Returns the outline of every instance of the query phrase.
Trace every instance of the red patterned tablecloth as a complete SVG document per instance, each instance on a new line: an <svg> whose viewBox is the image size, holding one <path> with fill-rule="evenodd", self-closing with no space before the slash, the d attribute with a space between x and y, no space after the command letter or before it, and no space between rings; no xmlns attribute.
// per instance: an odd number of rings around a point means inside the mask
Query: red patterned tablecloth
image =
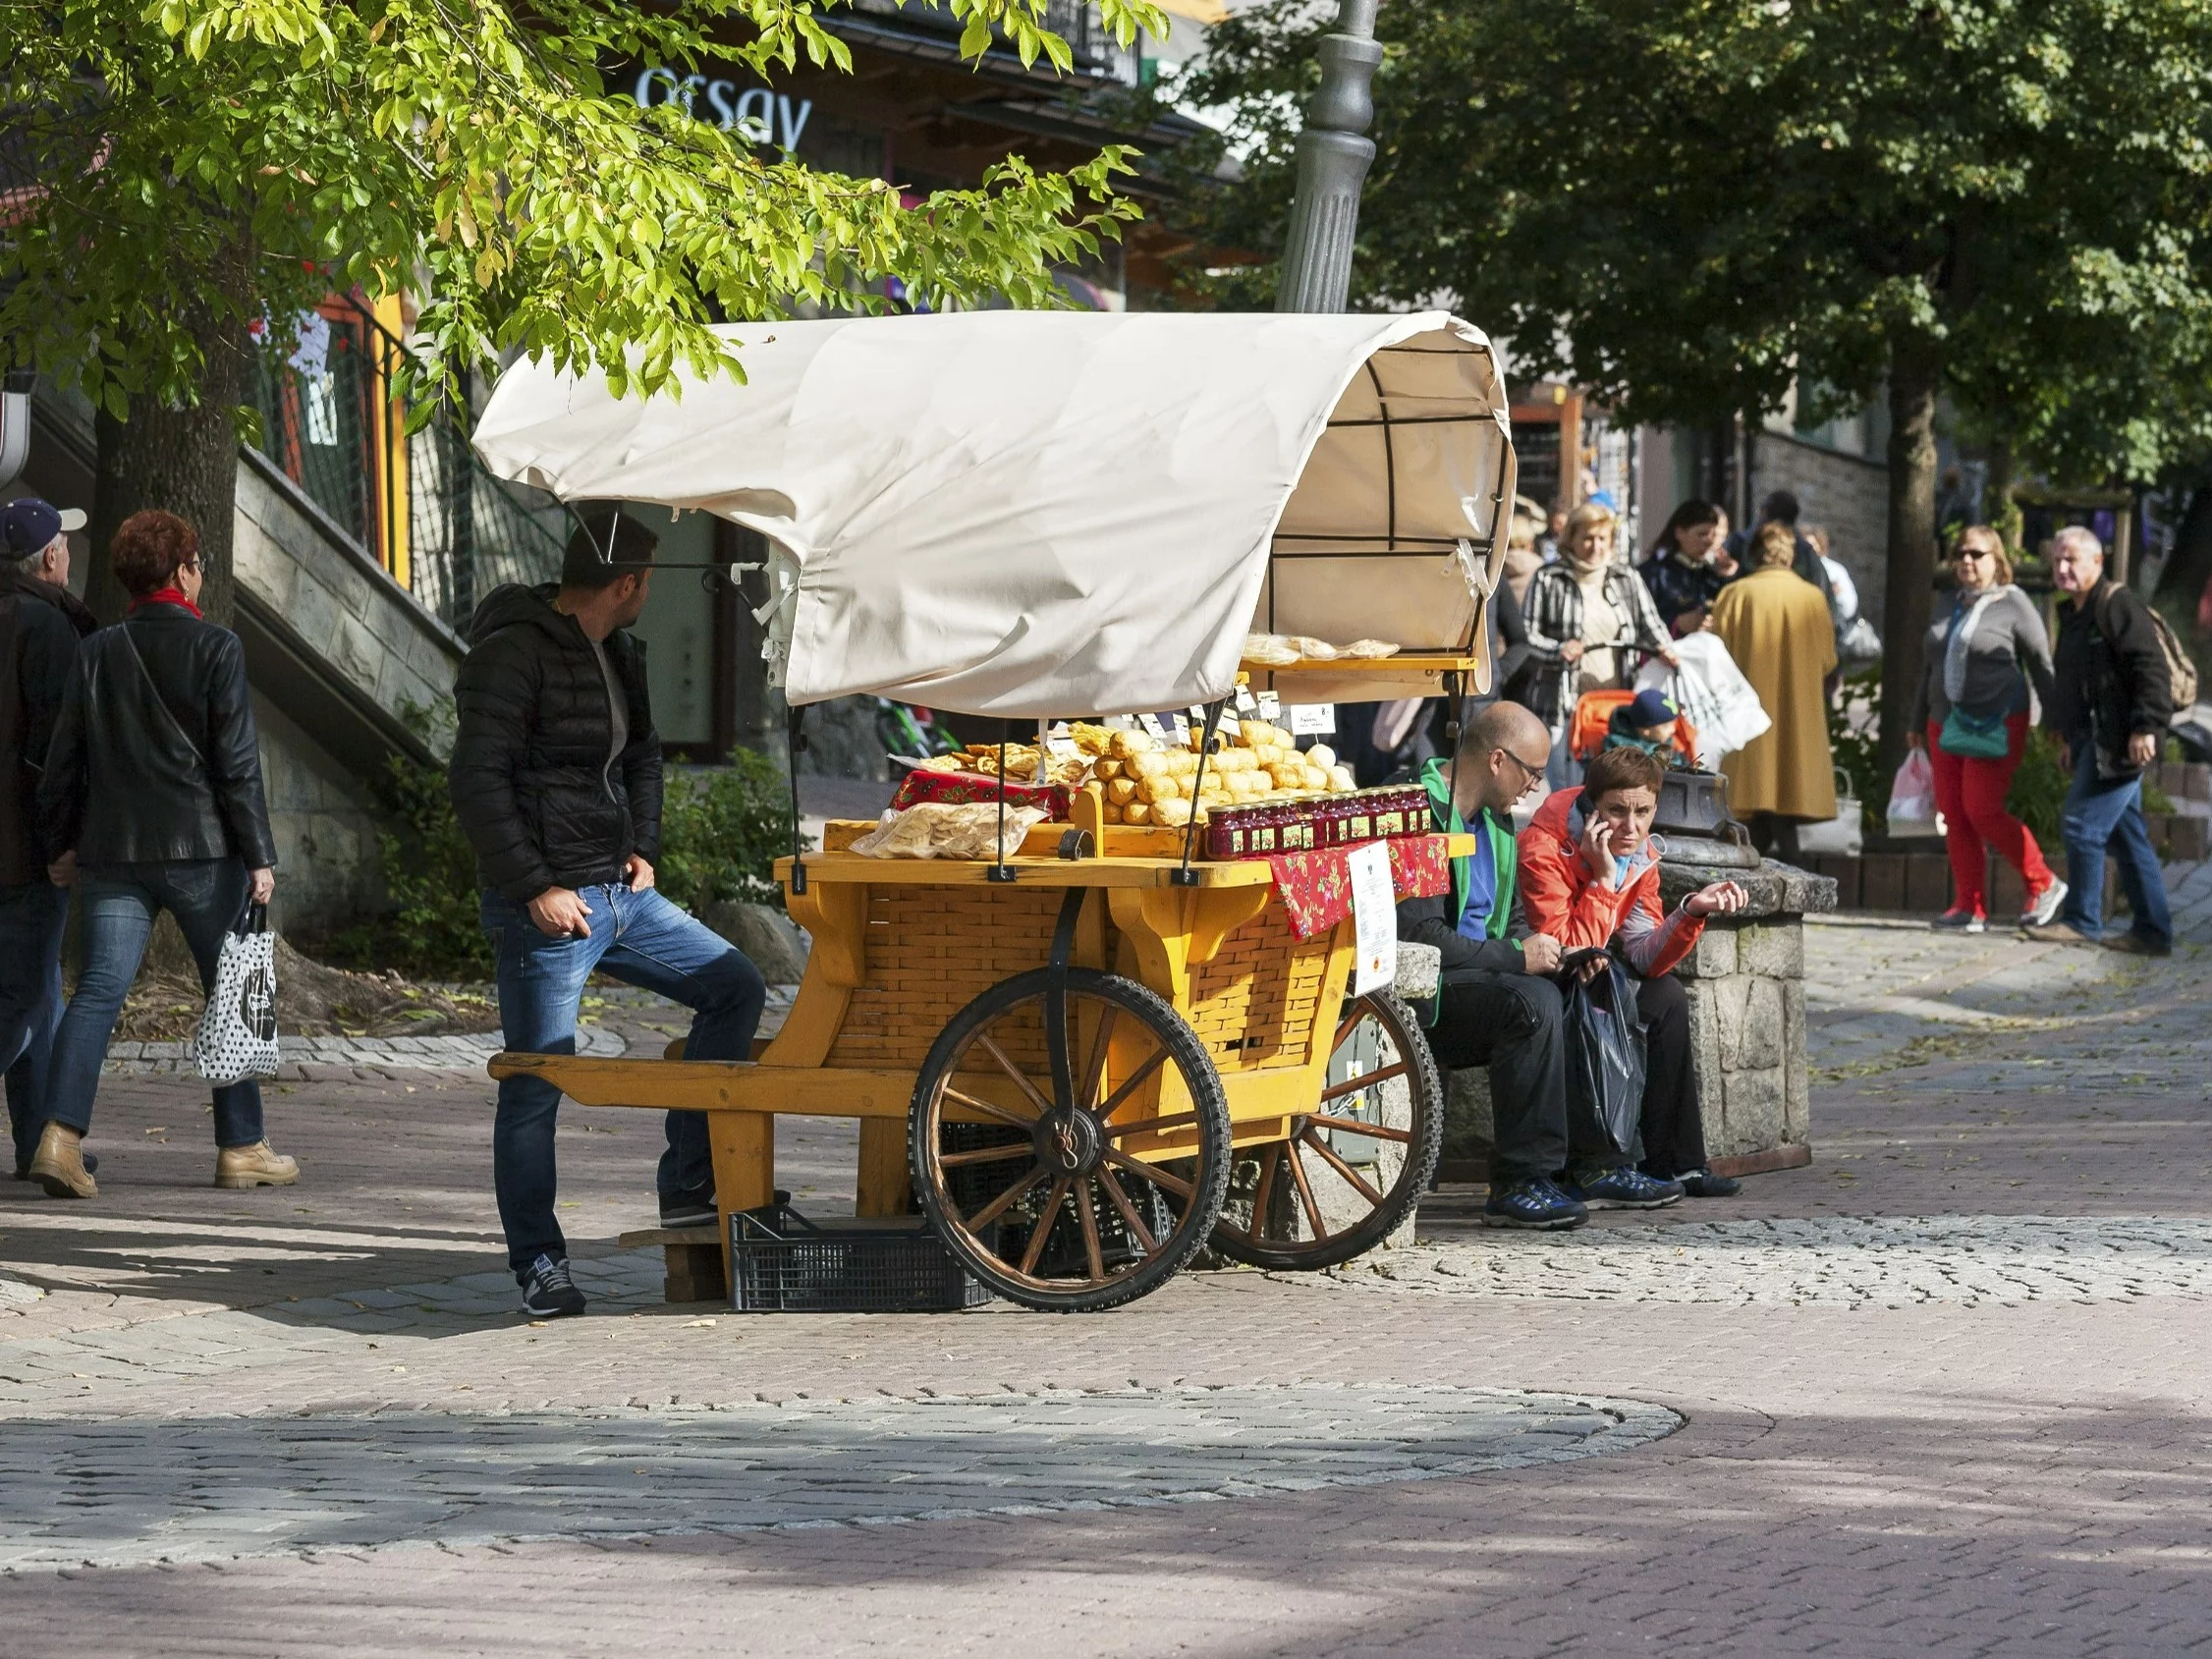
<svg viewBox="0 0 2212 1659"><path fill-rule="evenodd" d="M999 781L987 775L917 768L907 775L895 794L890 806L897 811L925 802L956 804L997 802ZM1005 792L1008 807L1032 806L1046 810L1051 821L1064 821L1071 815L1071 792L1062 785L1041 785L1009 781Z"/></svg>
<svg viewBox="0 0 2212 1659"><path fill-rule="evenodd" d="M1354 846L1267 856L1294 936L1302 940L1329 929L1352 912L1352 890L1346 857ZM1447 837L1439 835L1391 838L1383 844L1388 848L1395 894L1400 899L1442 895L1450 891L1451 873Z"/></svg>

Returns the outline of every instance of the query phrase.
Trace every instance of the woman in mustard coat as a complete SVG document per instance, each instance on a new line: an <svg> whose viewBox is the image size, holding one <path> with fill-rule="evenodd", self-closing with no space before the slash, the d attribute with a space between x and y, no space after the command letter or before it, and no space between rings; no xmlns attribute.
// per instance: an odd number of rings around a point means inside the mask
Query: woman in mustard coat
<svg viewBox="0 0 2212 1659"><path fill-rule="evenodd" d="M1833 624L1825 594L1792 571L1796 533L1787 525L1767 525L1754 542L1755 570L1725 587L1713 604L1710 625L1756 692L1773 723L1769 731L1723 761L1731 812L1749 826L1756 847L1791 861L1797 857L1797 824L1831 820L1837 813L1823 682L1837 662Z"/></svg>

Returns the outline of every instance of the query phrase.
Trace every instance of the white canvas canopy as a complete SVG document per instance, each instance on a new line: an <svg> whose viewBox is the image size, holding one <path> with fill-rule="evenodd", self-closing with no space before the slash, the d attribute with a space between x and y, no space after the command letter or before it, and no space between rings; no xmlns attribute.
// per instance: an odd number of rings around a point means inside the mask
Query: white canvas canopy
<svg viewBox="0 0 2212 1659"><path fill-rule="evenodd" d="M1441 311L1393 316L986 311L945 315L745 325L722 328L747 377L684 378L680 396L614 399L603 378L520 363L503 377L474 436L490 470L571 500L624 500L704 511L757 529L780 550L789 640L784 689L794 704L866 691L962 712L1025 717L1170 709L1232 691L1246 631L1395 641L1410 651L1473 654L1482 600L1496 581L1514 479L1509 420L1500 369L1482 333ZM1332 677L1300 701L1408 695L1405 685Z"/></svg>

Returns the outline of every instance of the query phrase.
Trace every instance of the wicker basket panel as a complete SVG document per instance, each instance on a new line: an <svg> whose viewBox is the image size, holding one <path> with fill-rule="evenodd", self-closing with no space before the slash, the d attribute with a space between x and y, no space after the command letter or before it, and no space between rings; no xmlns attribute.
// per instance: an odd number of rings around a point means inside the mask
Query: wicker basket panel
<svg viewBox="0 0 2212 1659"><path fill-rule="evenodd" d="M911 888L890 886L871 888L867 921L865 981L852 993L841 1031L825 1062L829 1067L920 1067L937 1036L961 1009L994 984L1045 965L1061 901L1058 890L1007 888ZM993 1030L1017 1064L1047 1071L1041 1021L1026 1011Z"/></svg>
<svg viewBox="0 0 2212 1659"><path fill-rule="evenodd" d="M1243 1069L1304 1064L1331 950L1329 935L1297 941L1281 905L1272 901L1262 912L1230 935L1212 960L1191 969L1189 1022L1218 1063Z"/></svg>

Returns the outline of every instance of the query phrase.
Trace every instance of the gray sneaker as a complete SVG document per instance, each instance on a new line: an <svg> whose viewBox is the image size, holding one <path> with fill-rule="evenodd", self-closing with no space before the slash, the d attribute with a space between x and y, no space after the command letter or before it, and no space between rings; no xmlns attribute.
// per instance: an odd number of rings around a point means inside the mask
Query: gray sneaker
<svg viewBox="0 0 2212 1659"><path fill-rule="evenodd" d="M2020 924L2023 928L2050 924L2057 917L2070 890L2065 880L2054 877L2046 888L2031 902L2030 907L2021 914Z"/></svg>

